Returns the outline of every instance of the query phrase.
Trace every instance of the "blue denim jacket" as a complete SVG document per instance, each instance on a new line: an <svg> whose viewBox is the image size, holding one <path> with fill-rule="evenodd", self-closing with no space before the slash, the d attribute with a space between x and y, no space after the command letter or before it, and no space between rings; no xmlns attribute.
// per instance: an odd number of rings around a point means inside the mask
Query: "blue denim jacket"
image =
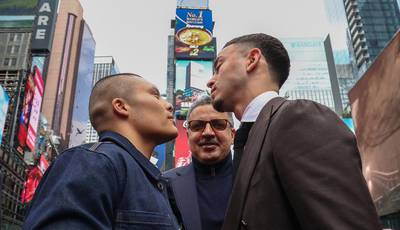
<svg viewBox="0 0 400 230"><path fill-rule="evenodd" d="M146 159L125 137L113 132L105 132L100 135L100 143L83 145L66 150L54 161L45 174L36 192L24 224L23 229L97 229L143 229L176 230L178 227L167 197L166 182L161 176L161 172Z"/></svg>

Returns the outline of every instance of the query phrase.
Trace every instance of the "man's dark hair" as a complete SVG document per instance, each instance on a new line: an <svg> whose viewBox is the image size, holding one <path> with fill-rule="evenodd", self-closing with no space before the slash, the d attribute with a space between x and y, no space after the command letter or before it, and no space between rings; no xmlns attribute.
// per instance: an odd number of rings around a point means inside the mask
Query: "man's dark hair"
<svg viewBox="0 0 400 230"><path fill-rule="evenodd" d="M236 44L243 44L247 45L251 48L256 48L260 49L262 54L265 58L268 63L270 70L274 74L275 80L279 83L279 87L281 87L287 79L289 74L290 68L290 60L287 51L284 47L282 43L276 38L266 34L260 33L256 33L258 34L253 34L241 36L233 39L225 44L224 48L231 45Z"/></svg>
<svg viewBox="0 0 400 230"><path fill-rule="evenodd" d="M105 120L109 119L108 115L110 109L107 108L112 99L119 97L127 99L127 95L132 95L132 89L131 85L126 83L124 79L132 77L137 77L142 78L139 75L131 73L120 73L106 76L95 83L92 89L89 101L89 116L92 126L98 132L99 124Z"/></svg>

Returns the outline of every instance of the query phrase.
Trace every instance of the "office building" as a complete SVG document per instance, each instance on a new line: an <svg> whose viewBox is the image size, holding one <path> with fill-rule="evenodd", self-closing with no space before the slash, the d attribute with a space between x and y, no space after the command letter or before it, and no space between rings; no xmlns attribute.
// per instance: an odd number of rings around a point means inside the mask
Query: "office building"
<svg viewBox="0 0 400 230"><path fill-rule="evenodd" d="M344 4L349 28L352 45L355 55L356 64L360 75L366 70L392 38L395 33L400 27L400 14L398 2L395 0L344 0Z"/></svg>

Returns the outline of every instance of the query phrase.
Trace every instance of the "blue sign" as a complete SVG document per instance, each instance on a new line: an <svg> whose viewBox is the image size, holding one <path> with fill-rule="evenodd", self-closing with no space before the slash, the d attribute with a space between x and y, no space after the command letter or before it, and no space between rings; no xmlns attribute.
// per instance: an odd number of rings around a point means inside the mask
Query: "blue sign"
<svg viewBox="0 0 400 230"><path fill-rule="evenodd" d="M192 9L179 9L179 7L176 11L175 40L175 57L178 59L202 59L207 60L214 59L215 55L215 39L213 39L213 28L212 13L210 10Z"/></svg>
<svg viewBox="0 0 400 230"><path fill-rule="evenodd" d="M157 159L158 160L156 164L157 168L161 168L165 160L166 156L166 143L159 145L155 147L153 155L153 157Z"/></svg>
<svg viewBox="0 0 400 230"><path fill-rule="evenodd" d="M354 134L355 130L354 132L354 126L352 118L342 118L343 121Z"/></svg>
<svg viewBox="0 0 400 230"><path fill-rule="evenodd" d="M1 145L3 135L3 131L5 123L7 112L9 103L9 99L10 100L8 95L4 90L2 86L0 84L0 143Z"/></svg>

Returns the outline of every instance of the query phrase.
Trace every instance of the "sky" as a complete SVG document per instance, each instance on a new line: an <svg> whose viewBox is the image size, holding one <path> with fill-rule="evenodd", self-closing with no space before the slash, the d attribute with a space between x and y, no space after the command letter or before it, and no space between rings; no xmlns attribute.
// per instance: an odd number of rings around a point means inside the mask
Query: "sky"
<svg viewBox="0 0 400 230"><path fill-rule="evenodd" d="M80 0L84 11L84 18L89 25L96 41L96 56L110 55L114 57L119 68L120 72L132 72L140 75L156 85L163 94L166 90L167 68L167 36L174 34L170 26L170 20L175 18L176 0L141 1L135 0ZM217 39L217 52L229 40L238 36L251 33L265 33L280 38L303 37L326 37L328 30L328 22L325 14L324 1L320 0L251 0L243 1L221 0L210 0L209 6L213 13L213 18L215 22L214 35ZM333 2L342 0L329 0Z"/></svg>

